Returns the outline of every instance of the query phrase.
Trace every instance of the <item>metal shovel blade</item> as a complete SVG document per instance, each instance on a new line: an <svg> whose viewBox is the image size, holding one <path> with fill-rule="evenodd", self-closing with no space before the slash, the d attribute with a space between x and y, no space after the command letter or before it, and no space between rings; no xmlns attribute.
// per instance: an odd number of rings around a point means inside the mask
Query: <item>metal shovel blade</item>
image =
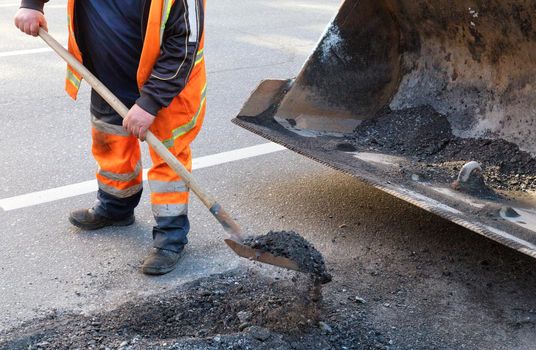
<svg viewBox="0 0 536 350"><path fill-rule="evenodd" d="M284 257L274 255L268 252L252 248L241 243L235 240L228 238L230 239L225 239L225 243L239 256L254 261L256 261L276 266L300 272L303 272L295 261Z"/></svg>

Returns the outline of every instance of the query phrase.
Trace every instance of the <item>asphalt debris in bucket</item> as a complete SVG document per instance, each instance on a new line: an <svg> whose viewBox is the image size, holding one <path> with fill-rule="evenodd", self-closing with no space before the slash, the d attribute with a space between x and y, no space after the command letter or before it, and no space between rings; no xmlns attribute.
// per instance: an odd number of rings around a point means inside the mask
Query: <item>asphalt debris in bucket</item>
<svg viewBox="0 0 536 350"><path fill-rule="evenodd" d="M417 107L398 110L384 109L377 113L376 118L363 121L356 129L348 141L359 149L367 149L406 157L413 161L415 173L425 173L433 170L433 178L446 180L455 178L465 162L476 161L483 166L486 183L494 189L508 191L523 191L536 190L536 159L527 152L521 150L515 144L499 138L462 138L455 135L447 116L438 112L430 106Z"/></svg>
<svg viewBox="0 0 536 350"><path fill-rule="evenodd" d="M243 243L248 246L263 251L268 252L276 256L284 257L295 261L298 265L302 272L309 273L315 281L321 284L325 284L331 281L332 277L327 271L324 259L321 253L304 238L300 235L293 231L270 231L267 235L247 239Z"/></svg>

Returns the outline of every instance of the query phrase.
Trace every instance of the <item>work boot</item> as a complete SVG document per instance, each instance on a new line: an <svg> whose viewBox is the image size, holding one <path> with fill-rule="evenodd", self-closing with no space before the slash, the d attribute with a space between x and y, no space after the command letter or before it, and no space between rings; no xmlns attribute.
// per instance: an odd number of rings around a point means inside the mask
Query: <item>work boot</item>
<svg viewBox="0 0 536 350"><path fill-rule="evenodd" d="M130 216L124 219L118 220L109 219L98 214L92 209L82 209L71 212L69 216L69 221L75 226L81 229L86 230L95 230L103 228L109 226L128 226L133 224L135 220L133 215Z"/></svg>
<svg viewBox="0 0 536 350"><path fill-rule="evenodd" d="M170 250L161 249L157 248L152 248L150 252L146 257L142 265L141 270L144 274L149 275L163 275L168 273L174 270L176 266L182 255L182 251L178 253Z"/></svg>

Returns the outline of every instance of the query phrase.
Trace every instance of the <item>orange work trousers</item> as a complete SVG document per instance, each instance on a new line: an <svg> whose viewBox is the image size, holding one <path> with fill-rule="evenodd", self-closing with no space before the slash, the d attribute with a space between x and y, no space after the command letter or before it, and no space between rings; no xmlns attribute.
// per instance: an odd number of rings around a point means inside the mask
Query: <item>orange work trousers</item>
<svg viewBox="0 0 536 350"><path fill-rule="evenodd" d="M92 153L99 167L96 176L99 187L98 200L94 210L100 215L120 219L132 214L141 196L143 166L142 168L140 145L138 139L128 133L116 120L110 123L110 118L98 117L92 114ZM153 233L155 247L163 249L175 250L187 243L186 236L189 226L187 218L189 195L189 190L182 180L157 153L150 149L152 166L148 172L148 182L151 192L152 211L156 221ZM174 101L169 107L161 110L150 129L190 172L192 168L192 159L190 145L201 129L206 109L206 85L191 84Z"/></svg>

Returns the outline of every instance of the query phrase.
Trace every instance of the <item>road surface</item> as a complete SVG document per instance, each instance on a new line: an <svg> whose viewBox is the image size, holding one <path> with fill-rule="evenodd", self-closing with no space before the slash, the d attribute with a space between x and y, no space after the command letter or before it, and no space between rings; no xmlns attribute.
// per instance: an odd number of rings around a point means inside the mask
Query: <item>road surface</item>
<svg viewBox="0 0 536 350"><path fill-rule="evenodd" d="M203 131L193 146L196 169L194 173L200 183L217 196L244 228L260 234L273 229L295 229L313 242L324 254L335 280L323 290L328 303L341 306L342 313L349 299L357 297L367 300L358 311L363 323L355 332L381 335L387 348L414 349L442 348L493 349L536 349L536 286L535 261L369 187L352 178L282 149L230 123L254 88L263 78L286 78L295 76L340 4L333 0L239 0L216 0L208 2L206 52L209 84L207 117ZM90 153L89 90L84 83L77 103L70 101L63 91L64 63L38 39L26 37L12 26L12 16L18 7L15 0L0 0L0 206L0 330L16 327L19 323L54 312L88 313L111 309L133 298L162 293L199 278L252 264L235 257L223 243L224 234L197 199L192 199L190 244L179 268L165 277L151 278L138 273L139 264L151 245L152 216L146 191L136 213L137 221L133 227L107 229L92 233L79 232L66 221L70 209L91 206L95 198L93 178L96 167ZM51 33L64 44L66 40L65 0L52 1L46 11ZM145 169L149 166L148 152L144 145Z"/></svg>

